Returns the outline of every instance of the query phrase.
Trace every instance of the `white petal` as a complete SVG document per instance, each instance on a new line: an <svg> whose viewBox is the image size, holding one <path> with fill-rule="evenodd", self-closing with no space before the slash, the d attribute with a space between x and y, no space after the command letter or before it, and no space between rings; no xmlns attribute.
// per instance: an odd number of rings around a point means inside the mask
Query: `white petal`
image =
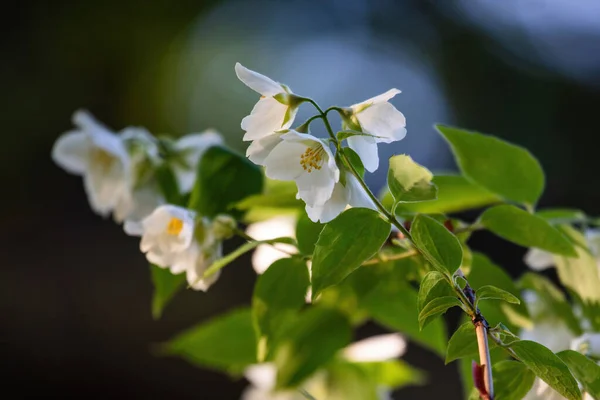
<svg viewBox="0 0 600 400"><path fill-rule="evenodd" d="M384 361L399 357L405 353L407 344L404 338L398 333L389 334L374 336L352 344L347 347L343 350L344 357L350 361L361 362L365 362Z"/></svg>
<svg viewBox="0 0 600 400"><path fill-rule="evenodd" d="M583 353L590 355L594 357L600 357L600 333L584 333L583 335L573 340L570 347L572 351L573 350L580 352L584 349L587 350Z"/></svg>
<svg viewBox="0 0 600 400"><path fill-rule="evenodd" d="M538 342L554 352L557 352L569 349L574 336L568 327L561 321L544 320L537 322L535 326L532 329L522 330L518 336L523 340L530 340Z"/></svg>
<svg viewBox="0 0 600 400"><path fill-rule="evenodd" d="M335 184L335 186L331 198L322 205L318 206L312 206L306 205L305 209L309 218L314 222L327 223L335 218L344 211L350 200L350 195L349 188L345 186L340 182Z"/></svg>
<svg viewBox="0 0 600 400"><path fill-rule="evenodd" d="M282 141L274 147L268 156L264 159L265 173L268 178L279 180L295 180L305 172L300 163L300 156L306 151L307 147L305 144L291 141Z"/></svg>
<svg viewBox="0 0 600 400"><path fill-rule="evenodd" d="M347 186L350 192L350 196L349 205L353 207L369 208L370 209L377 210L376 206L372 199L368 196L363 188L359 183L357 179L352 174L348 173L346 178Z"/></svg>
<svg viewBox="0 0 600 400"><path fill-rule="evenodd" d="M306 172L295 179L298 189L298 197L302 199L306 204L312 207L323 205L331 198L336 182L334 175L334 172L327 168L323 168L320 170L314 170L310 173ZM335 171L339 174L339 170Z"/></svg>
<svg viewBox="0 0 600 400"><path fill-rule="evenodd" d="M170 266L170 269L173 274L179 274L195 268L197 262L200 255L200 249L197 243L193 242L188 248L175 256Z"/></svg>
<svg viewBox="0 0 600 400"><path fill-rule="evenodd" d="M365 132L379 137L375 139L378 142L389 143L403 139L406 134L406 121L404 115L399 111L390 103L380 103L372 106L357 114L356 116L362 127Z"/></svg>
<svg viewBox="0 0 600 400"><path fill-rule="evenodd" d="M253 90L259 93L263 96L268 96L270 97L285 91L280 84L261 74L246 68L239 63L236 63L235 68L237 77L246 85Z"/></svg>
<svg viewBox="0 0 600 400"><path fill-rule="evenodd" d="M381 94L360 103L350 106L354 111L363 109L368 106L386 102L393 98L393 97L401 92L400 90L393 88L384 93Z"/></svg>
<svg viewBox="0 0 600 400"><path fill-rule="evenodd" d="M126 220L123 226L124 230L127 235L134 236L142 236L144 232L144 228L142 223L138 221Z"/></svg>
<svg viewBox="0 0 600 400"><path fill-rule="evenodd" d="M353 136L347 139L349 147L357 153L363 163L366 170L370 172L374 172L378 167L379 162L378 153L378 149L377 144L374 138L366 136Z"/></svg>
<svg viewBox="0 0 600 400"><path fill-rule="evenodd" d="M75 174L83 174L87 167L87 160L89 152L90 142L88 138L85 134L78 131L72 131L64 134L57 139L52 149L52 157L53 161L68 172Z"/></svg>
<svg viewBox="0 0 600 400"><path fill-rule="evenodd" d="M222 144L224 141L222 136L215 130L210 129L200 133L194 133L186 135L177 140L174 145L175 149L180 151L191 150L198 152L202 152L209 148L209 147Z"/></svg>
<svg viewBox="0 0 600 400"><path fill-rule="evenodd" d="M265 221L255 223L248 226L246 230L247 234L257 240L264 240L273 239L279 237L295 237L295 232L296 218L292 216L278 216ZM296 253L297 251L294 246L278 243L273 246L269 245L261 245L257 247L252 256L252 265L257 274L262 274L274 262L282 258L289 257L289 253Z"/></svg>
<svg viewBox="0 0 600 400"><path fill-rule="evenodd" d="M254 163L258 165L264 165L265 159L271 152L275 146L281 142L281 134L275 133L258 140L253 141L248 147L246 152L246 156Z"/></svg>
<svg viewBox="0 0 600 400"><path fill-rule="evenodd" d="M276 374L277 370L274 364L268 363L262 363L264 364L259 364L249 365L244 372L244 376L251 384L257 388L265 390L271 390L275 388L275 384Z"/></svg>
<svg viewBox="0 0 600 400"><path fill-rule="evenodd" d="M524 260L525 264L529 266L531 270L539 271L544 270L553 266L554 266L554 260L552 254L543 250L535 248L531 248L525 255Z"/></svg>
<svg viewBox="0 0 600 400"><path fill-rule="evenodd" d="M207 278L201 278L208 265L205 261L198 260L195 267L187 270L186 275L187 281L191 288L195 290L203 291L207 291L210 286L218 279L220 275L220 270Z"/></svg>
<svg viewBox="0 0 600 400"><path fill-rule="evenodd" d="M257 140L271 134L276 131L284 129L284 119L289 107L281 103L271 97L266 97L259 100L254 107L250 115L243 118L241 124L241 128L246 132L243 138L244 141ZM285 124L288 128L293 121L293 119Z"/></svg>

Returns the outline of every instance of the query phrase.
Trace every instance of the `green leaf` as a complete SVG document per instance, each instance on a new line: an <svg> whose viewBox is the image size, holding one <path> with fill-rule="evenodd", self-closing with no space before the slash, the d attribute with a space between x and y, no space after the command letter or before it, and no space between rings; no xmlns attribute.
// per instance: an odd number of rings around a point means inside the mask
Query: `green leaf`
<svg viewBox="0 0 600 400"><path fill-rule="evenodd" d="M296 239L300 253L307 255L312 255L314 251L315 245L323 228L324 224L318 223L311 221L305 212L302 212L298 220L296 227Z"/></svg>
<svg viewBox="0 0 600 400"><path fill-rule="evenodd" d="M510 347L519 359L537 376L544 381L551 387L569 400L581 400L581 395L577 382L571 374L568 367L551 351L539 343L531 341L518 341L513 343Z"/></svg>
<svg viewBox="0 0 600 400"><path fill-rule="evenodd" d="M216 146L207 149L198 166L197 179L193 189L188 207L205 216L211 217L224 212L232 212L231 208L245 198L249 196L261 193L263 185L263 176L261 170L243 156L222 147Z"/></svg>
<svg viewBox="0 0 600 400"><path fill-rule="evenodd" d="M429 216L421 215L417 215L412 224L410 232L415 243L426 259L439 271L450 277L460 266L462 261L462 249L459 241L447 228Z"/></svg>
<svg viewBox="0 0 600 400"><path fill-rule="evenodd" d="M551 208L553 209L545 209L536 211L536 215L544 219L552 224L565 224L572 223L581 222L585 221L586 217L585 213L579 210L575 209Z"/></svg>
<svg viewBox="0 0 600 400"><path fill-rule="evenodd" d="M492 370L494 381L494 386L495 390L494 397L495 400L519 400L523 399L532 387L535 381L535 374L526 367L523 363L510 360L505 360L494 364Z"/></svg>
<svg viewBox="0 0 600 400"><path fill-rule="evenodd" d="M576 246L576 258L558 257L555 258L557 271L561 282L564 286L575 292L582 301L587 304L600 304L600 271L596 259L587 248ZM564 233L575 243L587 243L583 234L571 227L567 226L561 226Z"/></svg>
<svg viewBox="0 0 600 400"><path fill-rule="evenodd" d="M378 400L377 386L371 378L368 371L362 368L360 364L341 361L337 361L330 364L327 369L327 400L345 400L354 398L363 400ZM309 394L316 395L314 392Z"/></svg>
<svg viewBox="0 0 600 400"><path fill-rule="evenodd" d="M477 305L488 322L492 327L501 322L506 325L512 330L519 328L526 328L531 329L533 325L526 306L521 297L520 292L510 276L500 267L491 262L485 255L475 252L473 258L471 269L468 275L468 280L471 286L476 288L491 284L501 289L510 293L521 301L519 305L513 304L490 302L484 302Z"/></svg>
<svg viewBox="0 0 600 400"><path fill-rule="evenodd" d="M513 201L533 205L537 202L543 191L545 182L544 173L538 161L525 149L519 146L508 143L495 137L445 126L437 125L437 130L441 133L451 146L459 167L463 175L494 193Z"/></svg>
<svg viewBox="0 0 600 400"><path fill-rule="evenodd" d="M214 274L244 254L254 249L262 244L281 243L290 244L294 244L295 240L291 238L285 237L271 239L267 240L247 242L225 256L219 259L214 262L206 269L204 273L204 277L208 277Z"/></svg>
<svg viewBox="0 0 600 400"><path fill-rule="evenodd" d="M382 219L376 211L364 208L351 208L341 214L332 221L325 225L316 244L312 264L312 273L313 301L324 288L337 284L341 281L364 262L376 254L388 237L391 228L390 224Z"/></svg>
<svg viewBox="0 0 600 400"><path fill-rule="evenodd" d="M485 285L476 290L476 302L479 302L481 300L488 299L503 300L509 303L516 304L520 304L520 300L515 296L508 292L497 287L490 285Z"/></svg>
<svg viewBox="0 0 600 400"><path fill-rule="evenodd" d="M376 385L388 388L395 389L409 385L419 385L425 383L425 374L401 360L394 359L394 360L371 362L366 362L354 363L360 368L366 371ZM347 399L353 397L347 397Z"/></svg>
<svg viewBox="0 0 600 400"><path fill-rule="evenodd" d="M414 260L410 258L390 263L385 263L359 268L344 280L341 285L329 289L324 292L323 297L332 289L345 289L342 296L332 298L327 304L350 309L358 307L358 315L362 312L372 316L375 321L390 329L401 332L416 342L440 355L444 355L447 338L445 325L442 319L435 320L421 331L418 324L417 291L406 282L405 269Z"/></svg>
<svg viewBox="0 0 600 400"><path fill-rule="evenodd" d="M478 358L478 343L475 328L472 322L468 321L459 326L450 339L448 343L446 354L445 363L447 364L455 360L462 358ZM496 344L490 340L488 344L490 349L495 348Z"/></svg>
<svg viewBox="0 0 600 400"><path fill-rule="evenodd" d="M497 235L507 240L522 246L529 247L534 247L557 254L575 257L578 256L570 241L562 234L545 220L516 207L511 205L499 205L491 208L485 211L480 217L480 221L484 226Z"/></svg>
<svg viewBox="0 0 600 400"><path fill-rule="evenodd" d="M397 212L406 212L430 214L435 213L440 213L444 214L458 212L481 207L500 202L501 198L482 187L471 182L462 176L458 175L436 175L433 178L432 182L438 187L437 199L432 201L416 203L403 203L398 205ZM394 198L386 187L382 195L380 196L385 207L389 210L394 205Z"/></svg>
<svg viewBox="0 0 600 400"><path fill-rule="evenodd" d="M338 351L349 343L351 336L351 328L345 316L339 312L331 309L315 306L305 311L283 329L279 335L275 345L274 362L278 370L276 388L290 388L296 386L322 366L331 360Z"/></svg>
<svg viewBox="0 0 600 400"><path fill-rule="evenodd" d="M398 155L390 158L387 180L389 188L396 202L417 202L433 200L437 199L437 188L432 182L433 175L429 170L413 161L411 157L407 155Z"/></svg>
<svg viewBox="0 0 600 400"><path fill-rule="evenodd" d="M576 335L580 335L582 331L578 321L574 314L571 306L562 291L555 286L550 280L540 275L528 272L521 277L519 284L522 289L528 289L534 291L540 298L545 305L547 310L564 321L572 332Z"/></svg>
<svg viewBox="0 0 600 400"><path fill-rule="evenodd" d="M260 337L264 336L270 338L283 326L289 321L297 316L297 312L305 305L305 296L310 282L306 261L296 257L284 258L276 261L259 277L255 286L252 302L253 315Z"/></svg>
<svg viewBox="0 0 600 400"><path fill-rule="evenodd" d="M163 345L162 349L167 354L180 356L192 363L200 366L213 368L236 375L240 374L247 366L256 363L256 342L250 309L245 308L229 312L192 328L178 335L169 342Z"/></svg>
<svg viewBox="0 0 600 400"><path fill-rule="evenodd" d="M556 354L568 367L574 376L582 385L585 391L591 395L594 399L600 399L600 366L585 356L573 350L565 350Z"/></svg>
<svg viewBox="0 0 600 400"><path fill-rule="evenodd" d="M446 276L438 271L429 271L423 278L420 284L418 296L418 310L421 311L423 307L435 298L452 295L452 288L448 282Z"/></svg>
<svg viewBox="0 0 600 400"><path fill-rule="evenodd" d="M276 209L282 212L286 210L294 212L304 207L304 203L300 200L296 199L297 187L293 181L278 181L270 179L265 179L264 192L259 194L251 195L236 203L234 207L239 210L246 211L253 211L256 209Z"/></svg>
<svg viewBox="0 0 600 400"><path fill-rule="evenodd" d="M450 308L456 306L462 307L462 303L460 302L458 298L451 296L446 296L440 297L434 299L424 306L420 312L418 317L420 329L422 329L433 319L439 315L443 314Z"/></svg>
<svg viewBox="0 0 600 400"><path fill-rule="evenodd" d="M365 171L365 169L361 159L355 151L348 147L344 147L342 150L344 154L351 164L357 171L361 177L364 177Z"/></svg>
<svg viewBox="0 0 600 400"><path fill-rule="evenodd" d="M167 203L180 206L183 206L182 199L177 179L171 167L166 163L164 163L155 169L155 175L158 185L163 196Z"/></svg>
<svg viewBox="0 0 600 400"><path fill-rule="evenodd" d="M154 320L158 320L162 315L163 310L177 292L182 288L186 279L185 274L173 275L169 269L163 268L153 264L150 264L153 286L154 284L154 292L152 302L152 313Z"/></svg>

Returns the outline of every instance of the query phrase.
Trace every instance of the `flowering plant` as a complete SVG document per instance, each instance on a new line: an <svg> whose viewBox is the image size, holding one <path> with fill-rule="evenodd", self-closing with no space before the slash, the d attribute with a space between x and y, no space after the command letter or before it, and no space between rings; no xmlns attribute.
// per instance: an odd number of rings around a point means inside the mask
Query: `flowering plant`
<svg viewBox="0 0 600 400"><path fill-rule="evenodd" d="M572 209L536 209L546 179L540 164L527 150L491 136L441 125L435 127L451 147L461 173L457 175L435 175L405 154L390 157L386 189L377 197L365 183L364 174L379 168L378 145L402 140L406 134L406 118L390 102L400 91L395 89L348 107L321 108L313 99L292 92L289 87L237 64L234 70L241 81L261 96L251 113L240 122L249 143L245 157L229 150L216 132L193 133L178 140L153 136L143 128L127 128L116 134L82 110L72 118L77 129L60 136L52 151L53 160L67 171L82 176L91 207L102 216L112 215L128 234L140 237L140 249L150 264L155 289L151 312L157 320L170 300L182 288L207 291L218 281L220 270L245 253L253 251L252 263L258 275L250 307L237 309L185 331L162 346L165 352L234 376L246 375L251 385L242 393L242 399L389 399L391 391L405 385L426 383L426 375L398 358L405 351L407 338L451 362L459 359L467 397L487 399L600 398L600 253L598 220ZM535 271L555 266L563 289L533 271L515 281L489 258L469 248L469 238L485 229L514 244L530 248L524 260ZM350 344L353 329L371 319L394 332ZM441 315L455 306L464 312L464 321L449 338ZM244 239L245 244L224 256L221 244L235 235ZM484 209L475 221L462 221L450 215L470 209ZM316 113L301 124L294 124L299 107L312 107ZM323 122L328 138L311 135L311 123ZM333 128L329 118L336 112L342 121L339 131Z"/></svg>

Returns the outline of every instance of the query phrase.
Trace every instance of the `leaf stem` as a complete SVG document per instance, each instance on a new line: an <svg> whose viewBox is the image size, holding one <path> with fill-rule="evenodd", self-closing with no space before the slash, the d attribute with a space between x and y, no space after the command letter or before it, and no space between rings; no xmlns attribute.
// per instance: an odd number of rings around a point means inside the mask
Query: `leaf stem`
<svg viewBox="0 0 600 400"><path fill-rule="evenodd" d="M420 253L415 250L408 250L410 251L389 256L384 257L378 256L374 257L367 261L362 264L363 266L368 265L372 265L377 264L381 262L394 261L412 257L417 255Z"/></svg>

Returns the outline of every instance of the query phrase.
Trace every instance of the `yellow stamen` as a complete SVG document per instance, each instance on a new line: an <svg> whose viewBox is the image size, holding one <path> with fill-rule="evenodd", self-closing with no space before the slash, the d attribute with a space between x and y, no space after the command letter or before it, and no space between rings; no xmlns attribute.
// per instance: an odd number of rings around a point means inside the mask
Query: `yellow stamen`
<svg viewBox="0 0 600 400"><path fill-rule="evenodd" d="M324 158L323 155L325 153L323 146L319 145L313 147L308 147L304 153L300 157L300 164L304 170L310 173L314 170L321 170Z"/></svg>
<svg viewBox="0 0 600 400"><path fill-rule="evenodd" d="M91 156L93 163L99 166L105 171L109 170L112 166L115 161L115 157L110 154L104 150L99 148L94 148L92 151Z"/></svg>
<svg viewBox="0 0 600 400"><path fill-rule="evenodd" d="M167 229L167 234L175 236L179 235L183 228L183 222L180 218L172 217L168 224Z"/></svg>

